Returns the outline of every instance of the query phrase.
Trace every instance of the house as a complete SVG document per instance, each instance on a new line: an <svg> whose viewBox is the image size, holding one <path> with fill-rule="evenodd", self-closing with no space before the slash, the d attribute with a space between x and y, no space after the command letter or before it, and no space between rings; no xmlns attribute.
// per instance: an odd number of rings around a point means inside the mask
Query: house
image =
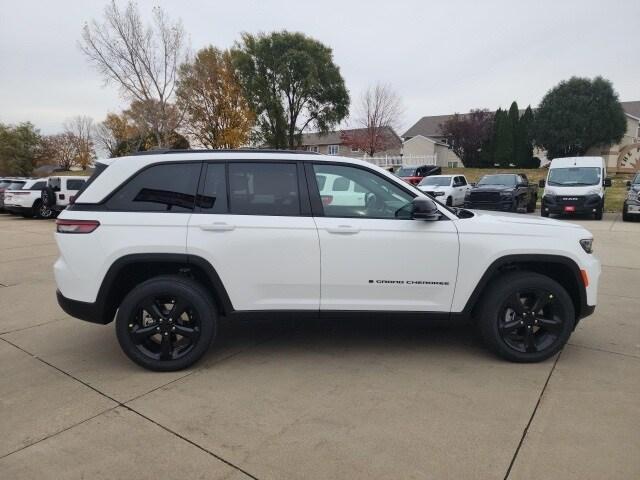
<svg viewBox="0 0 640 480"><path fill-rule="evenodd" d="M461 161L453 151L447 148L446 141L441 129L441 125L454 116L452 115L424 116L403 134L404 144L404 155L437 155L437 164L441 166L463 166ZM622 140L618 144L591 148L586 155L602 156L607 161L607 167L610 172L631 172L640 170L640 101L620 102L627 118L627 130ZM545 162L547 153L541 150L535 150L533 154Z"/></svg>
<svg viewBox="0 0 640 480"><path fill-rule="evenodd" d="M365 152L349 145L345 141L345 139L360 134L364 134L365 129L350 129L346 130L332 131L325 134L317 133L307 133L302 135L301 144L299 148L308 151L331 155L336 155L361 159L366 156ZM399 156L402 148L402 140L391 127L384 127L384 132L390 146L385 150L374 153L376 157L393 156Z"/></svg>

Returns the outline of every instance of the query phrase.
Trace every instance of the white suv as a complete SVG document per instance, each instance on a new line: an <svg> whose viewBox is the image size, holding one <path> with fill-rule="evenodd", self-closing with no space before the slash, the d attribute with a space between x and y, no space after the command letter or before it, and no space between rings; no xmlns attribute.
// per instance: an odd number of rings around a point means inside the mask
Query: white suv
<svg viewBox="0 0 640 480"><path fill-rule="evenodd" d="M105 325L115 318L117 337L125 353L136 363L153 370L175 370L189 366L203 355L214 339L219 318L237 319L293 314L299 318L358 315L447 320L469 320L477 324L486 344L503 358L520 362L544 361L563 347L579 319L593 313L601 264L591 253L592 235L580 226L539 217L503 215L447 208L383 169L359 160L297 152L241 151L162 152L102 161L74 204L62 212L57 222L56 238L61 254L54 267L60 306L72 316ZM354 195L335 203L323 197L318 184L320 178L340 178L364 197Z"/></svg>
<svg viewBox="0 0 640 480"><path fill-rule="evenodd" d="M7 189L4 193L4 209L10 212L21 215L26 218L30 217L43 218L53 218L53 211L42 202L41 195L41 191L47 186L47 178L35 179L24 180L20 189Z"/></svg>
<svg viewBox="0 0 640 480"><path fill-rule="evenodd" d="M75 197L85 184L89 177L85 176L55 176L49 178L47 182L47 186L43 189L41 195L42 203L56 214L63 210L75 200Z"/></svg>

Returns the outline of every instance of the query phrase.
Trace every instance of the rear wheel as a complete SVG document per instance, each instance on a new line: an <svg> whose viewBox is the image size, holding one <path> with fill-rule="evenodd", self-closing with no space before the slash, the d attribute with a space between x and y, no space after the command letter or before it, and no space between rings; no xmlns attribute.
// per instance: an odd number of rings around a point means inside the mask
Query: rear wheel
<svg viewBox="0 0 640 480"><path fill-rule="evenodd" d="M150 370L163 371L174 371L189 367L205 354L215 337L217 326L217 317L215 308L208 294L201 285L189 278L180 276L160 276L144 282L133 289L125 298L119 308L116 320L116 331L118 340L125 354L136 363Z"/></svg>
<svg viewBox="0 0 640 480"><path fill-rule="evenodd" d="M510 361L526 363L543 361L554 355L565 345L575 325L574 307L570 297L563 287L551 278L532 272L513 272L497 279L486 293L480 307L478 320L481 334L485 343L493 352Z"/></svg>
<svg viewBox="0 0 640 480"><path fill-rule="evenodd" d="M43 202L41 200L37 200L33 206L33 210L35 218L46 219L53 218L54 214L53 210Z"/></svg>

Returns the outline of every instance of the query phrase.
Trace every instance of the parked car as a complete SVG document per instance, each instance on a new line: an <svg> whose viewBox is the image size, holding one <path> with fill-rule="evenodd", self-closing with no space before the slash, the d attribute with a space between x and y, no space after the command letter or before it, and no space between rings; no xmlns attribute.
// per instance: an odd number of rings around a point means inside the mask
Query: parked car
<svg viewBox="0 0 640 480"><path fill-rule="evenodd" d="M441 167L433 165L422 165L420 166L402 166L394 172L396 175L412 185L417 185L425 176L441 174L442 170Z"/></svg>
<svg viewBox="0 0 640 480"><path fill-rule="evenodd" d="M465 194L471 189L471 185L467 181L465 175L434 175L423 178L418 185L419 189L435 198L448 206L457 206L464 205Z"/></svg>
<svg viewBox="0 0 640 480"><path fill-rule="evenodd" d="M362 160L298 152L221 151L168 152L101 160L87 186L57 220L56 242L61 253L54 266L59 305L71 316L101 324L116 323L116 334L123 351L136 363L153 370L178 370L197 362L214 340L219 319L225 317L228 321L286 315L307 318L350 315L413 318L424 320L467 320L476 323L488 347L506 359L518 362L536 362L549 358L562 348L580 319L591 314L595 307L601 263L592 254L592 235L582 227L555 220L531 217L523 218L450 209L385 170ZM353 183L366 194L365 208L356 197L339 205L322 201L319 178L332 175Z"/></svg>
<svg viewBox="0 0 640 480"><path fill-rule="evenodd" d="M53 176L48 179L46 187L41 192L41 197L43 205L53 211L55 215L66 208L69 204L73 202L76 195L82 188L89 177L87 176Z"/></svg>
<svg viewBox="0 0 640 480"><path fill-rule="evenodd" d="M21 189L27 179L17 178L7 178L2 182L0 184L0 211L5 211L5 207L4 203L5 195L6 190L17 190Z"/></svg>
<svg viewBox="0 0 640 480"><path fill-rule="evenodd" d="M26 180L21 189L7 189L5 192L4 206L6 210L12 213L19 214L27 218L33 217L40 218L53 218L53 211L42 202L41 195L41 191L47 184L47 178L44 179L34 179Z"/></svg>
<svg viewBox="0 0 640 480"><path fill-rule="evenodd" d="M607 178L606 163L602 157L572 157L570 158L556 158L552 160L547 176L547 180L540 180L540 187L544 187L541 209L541 215L546 218L550 214L592 214L596 220L602 220L605 198L605 189L611 185L611 179Z"/></svg>
<svg viewBox="0 0 640 480"><path fill-rule="evenodd" d="M623 221L631 221L640 218L640 173L636 173L633 180L627 182L628 193L626 198L624 201L622 215Z"/></svg>
<svg viewBox="0 0 640 480"><path fill-rule="evenodd" d="M361 205L364 209L365 203L365 195L366 191L359 187L359 185L353 181L337 175L328 174L316 175L316 180L322 201L324 205L332 205L336 206L347 205Z"/></svg>
<svg viewBox="0 0 640 480"><path fill-rule="evenodd" d="M484 175L472 189L467 192L464 203L465 208L476 209L495 210L515 212L534 212L537 201L537 185L530 183L526 175L514 173L515 174L498 174Z"/></svg>

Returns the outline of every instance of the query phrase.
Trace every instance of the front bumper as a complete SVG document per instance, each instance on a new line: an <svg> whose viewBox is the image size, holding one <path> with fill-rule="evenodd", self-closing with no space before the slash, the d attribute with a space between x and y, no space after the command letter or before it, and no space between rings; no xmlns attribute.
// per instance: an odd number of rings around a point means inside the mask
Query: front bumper
<svg viewBox="0 0 640 480"><path fill-rule="evenodd" d="M464 208L469 209L489 210L500 211L509 211L513 210L513 203L514 201L512 197L502 198L498 201L494 202L476 201L465 199L464 204Z"/></svg>
<svg viewBox="0 0 640 480"><path fill-rule="evenodd" d="M553 214L592 214L602 207L603 198L596 194L592 195L576 196L563 196L559 195L553 196L545 195L542 199L541 210Z"/></svg>

